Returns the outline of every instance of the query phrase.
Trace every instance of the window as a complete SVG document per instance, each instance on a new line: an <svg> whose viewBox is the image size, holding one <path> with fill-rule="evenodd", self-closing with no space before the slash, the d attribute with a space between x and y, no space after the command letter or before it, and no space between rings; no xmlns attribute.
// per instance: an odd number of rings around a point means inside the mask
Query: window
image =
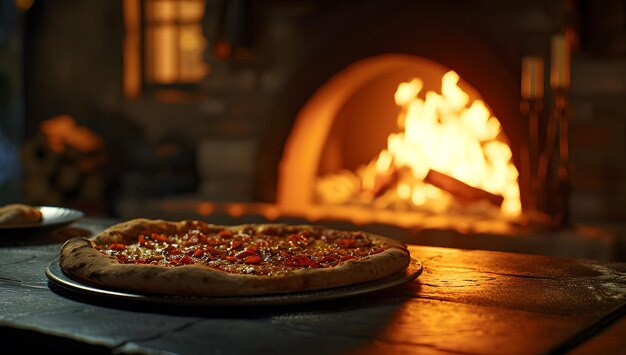
<svg viewBox="0 0 626 355"><path fill-rule="evenodd" d="M205 0L125 0L124 5L126 33L124 49L125 65L125 91L128 96L137 96L140 91L148 91L156 89L180 89L194 87L201 82L208 71L208 66L203 59L207 45L203 32L202 22L205 10Z"/></svg>

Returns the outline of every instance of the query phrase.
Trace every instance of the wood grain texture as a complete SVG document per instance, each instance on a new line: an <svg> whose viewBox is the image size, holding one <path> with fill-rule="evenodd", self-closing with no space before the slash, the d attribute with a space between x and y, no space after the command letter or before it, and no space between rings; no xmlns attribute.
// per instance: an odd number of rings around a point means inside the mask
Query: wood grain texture
<svg viewBox="0 0 626 355"><path fill-rule="evenodd" d="M602 331L596 336L587 341L580 346L574 349L571 353L572 355L595 354L624 354L626 351L626 318L622 318Z"/></svg>
<svg viewBox="0 0 626 355"><path fill-rule="evenodd" d="M97 345L119 352L232 353L268 352L281 354L360 353L544 353L556 349L571 349L588 340L580 349L623 349L626 343L619 335L623 333L623 320L603 333L596 329L598 322L609 315L619 316L626 304L626 264L504 253L410 246L411 255L423 261L424 273L414 282L378 293L330 302L275 307L203 308L164 307L96 300L91 297L50 289L43 271L46 265L57 257L60 246L56 238L52 244L35 243L31 246L3 246L0 250L0 331L4 334L27 331L34 341L27 346L44 349L51 336L87 346ZM592 343L597 332L599 345ZM592 333L591 340L580 335Z"/></svg>

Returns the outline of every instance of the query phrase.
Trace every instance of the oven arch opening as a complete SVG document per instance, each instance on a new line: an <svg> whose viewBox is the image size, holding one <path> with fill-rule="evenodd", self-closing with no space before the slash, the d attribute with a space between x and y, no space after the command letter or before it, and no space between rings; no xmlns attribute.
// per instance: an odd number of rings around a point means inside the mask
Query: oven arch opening
<svg viewBox="0 0 626 355"><path fill-rule="evenodd" d="M319 198L314 196L320 176L344 169L355 170L367 163L384 147L389 136L399 130L395 119L401 109L394 101L394 93L399 84L417 77L423 85L422 92L441 93L441 80L451 69L430 59L404 54L386 54L357 61L332 77L315 92L297 114L291 131L287 140L279 166L276 201L282 210L301 215L312 214L312 207L319 207ZM478 91L461 78L458 82L458 88L467 95L469 104L483 99ZM517 192L516 200L504 199L505 208L515 203L519 204L519 186L515 185ZM509 215L518 215L520 206L512 211L508 209ZM509 144L506 133L501 133L505 143ZM492 121L499 121L492 117Z"/></svg>

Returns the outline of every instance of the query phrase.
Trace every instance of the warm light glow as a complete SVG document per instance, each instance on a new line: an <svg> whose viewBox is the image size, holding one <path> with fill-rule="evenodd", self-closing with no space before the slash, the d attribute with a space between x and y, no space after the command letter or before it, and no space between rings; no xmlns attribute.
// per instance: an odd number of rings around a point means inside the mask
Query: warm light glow
<svg viewBox="0 0 626 355"><path fill-rule="evenodd" d="M141 7L140 0L124 0L124 23L125 27L124 44L124 92L126 97L131 98L136 98L140 94L141 86L141 53L140 49L141 45L141 41L140 37L141 29L140 25L141 19Z"/></svg>
<svg viewBox="0 0 626 355"><path fill-rule="evenodd" d="M277 206L273 205L269 205L265 206L262 206L265 208L260 208L260 214L265 217L268 221L272 221L277 219L281 216L281 212L279 208Z"/></svg>
<svg viewBox="0 0 626 355"><path fill-rule="evenodd" d="M171 21L175 20L176 16L176 5L173 1L169 0L164 0L160 1L156 0L146 1L146 10L150 15L151 19L158 21Z"/></svg>
<svg viewBox="0 0 626 355"><path fill-rule="evenodd" d="M207 216L214 212L215 210L215 206L209 203L203 202L205 203L200 203L197 207L197 213L203 216Z"/></svg>
<svg viewBox="0 0 626 355"><path fill-rule="evenodd" d="M204 61L204 54L207 47L207 42L204 36L201 22L204 15L204 0L188 0L184 1L172 0L151 0L145 2L143 28L145 47L144 55L145 71L147 82L161 84L188 83L201 81L208 72L208 66ZM135 31L132 27L126 31ZM127 4L126 8L131 8Z"/></svg>
<svg viewBox="0 0 626 355"><path fill-rule="evenodd" d="M414 79L410 82L406 83L402 83L399 85L394 97L396 103L401 106L410 103L418 94L422 90L423 82L419 79Z"/></svg>
<svg viewBox="0 0 626 355"><path fill-rule="evenodd" d="M390 54L365 59L354 63L332 77L314 93L296 115L293 127L285 144L279 167L276 197L281 216L305 217L308 221L325 220L349 221L355 225L375 223L389 224L407 228L454 229L465 232L473 230L483 232L510 226L501 211L507 211L516 220L521 210L516 168L511 162L511 152L499 121L477 91L453 73L446 75L449 70L435 62L420 57ZM342 162L336 165L337 170L327 169L324 162L330 152L352 154L339 149L327 151L331 136L335 133L334 126L348 102L364 102L359 100L350 101L363 92L363 88L382 77L388 77L389 73L409 80L388 90L385 99L396 103L396 114L363 116L363 125L378 120L392 120L396 117L397 129L383 146L365 159L365 164L349 169ZM474 157L478 147L483 155L478 164L488 168L488 182L481 182L482 186L505 182L507 187L497 189L503 198L501 209L483 199L471 204L462 202L449 192L425 181L430 165L422 166L407 153L395 152L405 145L424 153L434 151L413 140L423 136L436 136L436 140L447 138L445 132L455 127L459 134L456 141L438 144L449 152L442 152L432 163L439 167L440 161L453 160L445 156L455 151ZM469 142L475 148L458 148L456 144ZM440 85L445 75L446 87L443 91ZM459 174L468 169L467 164L462 164ZM429 133L420 131L421 127L434 130ZM456 105L446 106L449 97ZM390 170L380 171L387 164ZM458 106L466 99L465 107Z"/></svg>
<svg viewBox="0 0 626 355"><path fill-rule="evenodd" d="M155 81L163 83L170 83L175 81L177 69L175 65L177 60L176 53L175 31L173 27L166 26L154 27L149 35L150 39L149 44L150 52L154 54L153 61L152 74Z"/></svg>
<svg viewBox="0 0 626 355"><path fill-rule="evenodd" d="M23 11L25 11L29 10L32 6L34 2L34 0L15 0L15 3L18 8Z"/></svg>
<svg viewBox="0 0 626 355"><path fill-rule="evenodd" d="M570 86L570 82L571 40L566 34L557 34L552 37L551 46L551 62L550 83L553 88L567 88Z"/></svg>
<svg viewBox="0 0 626 355"><path fill-rule="evenodd" d="M410 185L405 183L402 183L398 185L397 192L399 198L402 199L409 199L411 196L411 187Z"/></svg>
<svg viewBox="0 0 626 355"><path fill-rule="evenodd" d="M535 56L524 56L522 60L521 87L521 97L526 100L541 99L543 96L544 82L543 84L544 68L544 62L543 58Z"/></svg>
<svg viewBox="0 0 626 355"><path fill-rule="evenodd" d="M202 31L202 26L198 24L193 25L181 26L179 34L179 38L180 56L179 61L180 79L183 81L195 81L203 78L208 72L208 65L204 61L204 51L208 42L204 38Z"/></svg>
<svg viewBox="0 0 626 355"><path fill-rule="evenodd" d="M416 79L400 84L394 96L396 104L402 109L397 122L403 131L389 135L387 147L368 165L354 173L361 181L361 191L356 191L346 183L352 181L345 172L324 177L318 180L316 188L321 203L346 204L355 198L365 203L375 197L374 205L382 207L395 205L394 199L412 203L414 207L428 206L433 211L444 212L453 202L450 194L424 181L430 171L435 171L460 181L472 187L503 197L501 212L507 216L518 216L521 212L518 178L518 172L512 161L512 153L502 133L502 126L482 100L474 99L459 87L460 76L452 70L442 76L441 93L429 91L420 96L423 86L422 80Z"/></svg>
<svg viewBox="0 0 626 355"><path fill-rule="evenodd" d="M240 204L231 204L226 207L226 210L229 216L236 218L240 217L245 213L245 209L244 205Z"/></svg>
<svg viewBox="0 0 626 355"><path fill-rule="evenodd" d="M77 125L74 119L67 115L60 115L44 121L41 125L41 130L45 136L51 150L60 153L69 147L84 153L91 153L96 151L102 147L103 143L102 139L95 133L86 127Z"/></svg>
<svg viewBox="0 0 626 355"><path fill-rule="evenodd" d="M201 21L203 17L204 13L204 9L205 3L204 1L178 1L178 9L180 18L184 20L197 21Z"/></svg>

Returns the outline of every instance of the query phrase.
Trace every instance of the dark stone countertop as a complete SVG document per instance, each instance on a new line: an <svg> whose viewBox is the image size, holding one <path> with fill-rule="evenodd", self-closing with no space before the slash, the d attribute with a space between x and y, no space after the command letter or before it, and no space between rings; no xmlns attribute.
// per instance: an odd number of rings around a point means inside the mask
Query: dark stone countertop
<svg viewBox="0 0 626 355"><path fill-rule="evenodd" d="M622 330L626 311L626 264L487 251L429 247L410 245L411 255L422 262L425 270L416 280L387 290L343 299L294 305L198 307L150 304L98 298L61 289L50 283L44 272L46 266L57 258L61 242L71 236L94 234L115 221L84 219L69 227L31 235L5 234L0 242L0 334L6 344L39 351L72 350L96 353L217 353L323 354L352 352L365 353L441 353L548 353L590 348L602 352L604 343L612 349L626 348L626 343L610 331L616 323Z"/></svg>

